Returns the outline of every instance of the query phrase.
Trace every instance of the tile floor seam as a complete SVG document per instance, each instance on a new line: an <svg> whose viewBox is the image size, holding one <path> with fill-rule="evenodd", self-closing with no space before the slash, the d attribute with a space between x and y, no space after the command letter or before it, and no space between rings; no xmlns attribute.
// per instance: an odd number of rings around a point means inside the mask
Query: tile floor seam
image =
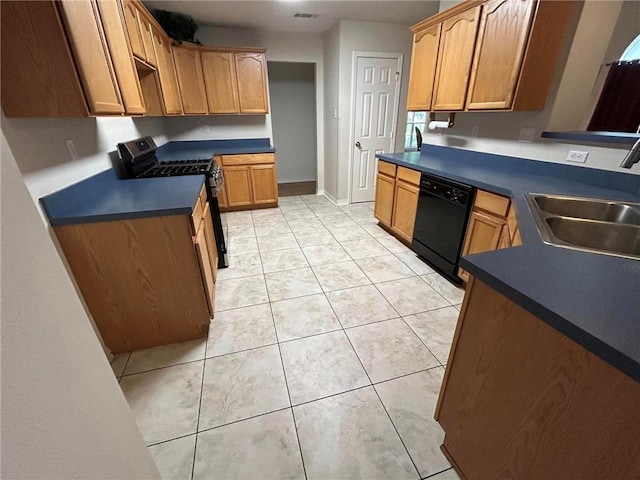
<svg viewBox="0 0 640 480"><path fill-rule="evenodd" d="M127 361L126 359L125 365L122 371L122 372L118 378L118 380L122 379L125 375L126 370L129 364L132 352L128 352Z"/></svg>
<svg viewBox="0 0 640 480"><path fill-rule="evenodd" d="M433 357L437 360L440 365L444 367L444 366L438 357L431 350L417 333L411 326L404 318L405 317L401 317L402 320L420 341L429 351ZM441 307L444 308L452 308L450 307ZM428 313L426 312L420 312L423 313ZM416 315L418 314L414 314L412 315Z"/></svg>
<svg viewBox="0 0 640 480"><path fill-rule="evenodd" d="M299 340L307 339L326 334L330 333L334 333L339 331L342 330L342 327L331 330L329 330L321 332L290 339L277 342L280 344L284 344L292 342ZM316 295L321 295L319 294L313 294ZM296 297L299 298L303 298L301 297Z"/></svg>
<svg viewBox="0 0 640 480"><path fill-rule="evenodd" d="M275 332L279 355L286 389L289 400L289 407L291 411L292 418L297 440L299 452L305 478L305 480L307 479L306 469L302 450L298 431L292 406L291 396L288 384L286 369L285 367L278 335L278 333L272 306L267 286L267 296L269 300L269 305L273 326ZM299 244L294 234L294 239L300 248ZM265 279L265 286L266 284L266 277Z"/></svg>
<svg viewBox="0 0 640 480"><path fill-rule="evenodd" d="M198 435L209 431L236 424L249 420L265 416L271 414L287 410L293 408L290 406L289 406L261 413L244 418L236 420L226 423L203 429L197 432Z"/></svg>
<svg viewBox="0 0 640 480"><path fill-rule="evenodd" d="M271 346L277 345L278 344L277 340L276 342L257 346L243 349L239 350L230 351L222 354L211 356L213 357L205 357L205 360L214 359L219 359L226 356L241 353L243 353ZM267 304L262 304L265 305Z"/></svg>
<svg viewBox="0 0 640 480"><path fill-rule="evenodd" d="M451 467L440 471L421 478L421 480L426 480L434 477L450 470L454 470L453 467Z"/></svg>
<svg viewBox="0 0 640 480"><path fill-rule="evenodd" d="M153 447L171 442L172 441L197 435L197 431L196 433L193 433L182 435L172 438L158 442L150 444L147 445L147 448Z"/></svg>
<svg viewBox="0 0 640 480"><path fill-rule="evenodd" d="M197 448L198 438L198 434L201 412L202 402L204 389L205 375L207 356L206 358L208 343L208 341L205 341L204 360L203 358L202 375L201 388L199 400L198 411L196 426L196 436L194 444L194 451L193 456L191 476L191 480L193 480L194 475L195 471L195 465ZM208 336L208 329L207 331L207 338Z"/></svg>
<svg viewBox="0 0 640 480"><path fill-rule="evenodd" d="M124 375L119 378L122 379L126 377L130 377L141 374L144 374L155 371L162 370L173 367L195 363L200 362L206 360L206 357L201 359L191 360L186 361L158 367L152 368L145 370ZM206 346L205 349L206 351Z"/></svg>

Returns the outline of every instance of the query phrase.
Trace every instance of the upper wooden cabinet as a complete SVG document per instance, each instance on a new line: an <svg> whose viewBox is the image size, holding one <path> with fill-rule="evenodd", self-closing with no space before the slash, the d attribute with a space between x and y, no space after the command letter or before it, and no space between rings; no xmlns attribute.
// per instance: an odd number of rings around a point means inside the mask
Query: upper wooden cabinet
<svg viewBox="0 0 640 480"><path fill-rule="evenodd" d="M407 109L420 111L431 109L431 105L434 82L440 37L441 24L437 24L418 32L414 34L413 40Z"/></svg>
<svg viewBox="0 0 640 480"><path fill-rule="evenodd" d="M244 52L240 53L235 53L235 61L238 85L238 92L240 107L240 113L259 114L268 113L268 101L266 85L266 78L267 78L265 57L264 53L255 53Z"/></svg>
<svg viewBox="0 0 640 480"><path fill-rule="evenodd" d="M123 9L128 35L130 42L132 53L140 59L146 60L146 58L140 24L139 10L135 3L131 0L123 0Z"/></svg>
<svg viewBox="0 0 640 480"><path fill-rule="evenodd" d="M209 113L216 114L231 114L240 112L240 107L238 95L234 54L229 52L203 49L201 52L202 64L207 95Z"/></svg>
<svg viewBox="0 0 640 480"><path fill-rule="evenodd" d="M199 48L197 45L184 42L179 46L173 46L172 50L183 109L185 114L208 114L207 97L205 87L201 58Z"/></svg>
<svg viewBox="0 0 640 480"><path fill-rule="evenodd" d="M104 29L120 91L126 112L130 114L144 114L146 110L139 79L133 59L124 26L122 15L117 0L99 0L98 4L100 15Z"/></svg>
<svg viewBox="0 0 640 480"><path fill-rule="evenodd" d="M174 115L182 113L182 106L180 98L174 65L171 42L169 38L162 32L153 28L152 33L153 44L156 57L158 61L158 69L164 102L166 115Z"/></svg>
<svg viewBox="0 0 640 480"><path fill-rule="evenodd" d="M559 0L468 0L412 26L414 44L407 110L455 111L504 110L511 111L544 109L562 45L565 32L576 2ZM430 85L429 75L433 78L433 89ZM436 59L433 53L437 47Z"/></svg>
<svg viewBox="0 0 640 480"><path fill-rule="evenodd" d="M477 45L478 50L474 58L469 89L468 109L503 109L510 108L519 75L536 0L493 0L484 5Z"/></svg>
<svg viewBox="0 0 640 480"><path fill-rule="evenodd" d="M464 109L470 69L473 56L476 35L479 23L480 7L475 8L465 11L443 22L438 55L432 110L456 111Z"/></svg>

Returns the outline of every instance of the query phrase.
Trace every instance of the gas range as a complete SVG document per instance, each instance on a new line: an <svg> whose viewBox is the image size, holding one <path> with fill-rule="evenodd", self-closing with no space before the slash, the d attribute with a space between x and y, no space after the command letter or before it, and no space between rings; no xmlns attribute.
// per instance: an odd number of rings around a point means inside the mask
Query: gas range
<svg viewBox="0 0 640 480"><path fill-rule="evenodd" d="M178 160L161 162L156 159L156 163L138 175L137 178L162 177L186 175L196 175L201 174L205 175L210 174L214 166L212 160L200 159Z"/></svg>

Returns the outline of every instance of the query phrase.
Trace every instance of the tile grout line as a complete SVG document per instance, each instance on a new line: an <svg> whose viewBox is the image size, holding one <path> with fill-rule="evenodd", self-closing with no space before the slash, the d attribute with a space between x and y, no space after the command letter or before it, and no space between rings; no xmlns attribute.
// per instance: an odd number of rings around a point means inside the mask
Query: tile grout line
<svg viewBox="0 0 640 480"><path fill-rule="evenodd" d="M343 326L343 332L349 343L369 381L370 385L373 389L377 397L392 425L395 431L410 459L419 477L420 474L418 469L395 425L379 395L372 380L354 346L346 331ZM336 318L338 318L337 314L333 308L330 302L329 302ZM340 324L342 324L339 319Z"/></svg>
<svg viewBox="0 0 640 480"><path fill-rule="evenodd" d="M201 389L199 400L197 421L196 423L196 427L193 458L192 464L191 475L191 480L193 480L194 475L195 471L195 465L197 448L198 438L198 433L201 414L201 410L203 394L204 389L205 373L207 357L208 339L210 326L207 330L207 337L205 342L204 357L203 359Z"/></svg>
<svg viewBox="0 0 640 480"><path fill-rule="evenodd" d="M299 452L304 474L306 480L308 477L306 471L306 465L305 467L304 457L301 446L300 438L295 418L295 414L293 408L290 391L288 384L287 374L284 362L276 324L271 302L269 302L269 306L271 313L273 325L276 336L283 374L287 391L292 418L298 444ZM297 238L292 234L296 243L302 252L302 250L299 245ZM290 228L288 221L285 219L288 227Z"/></svg>

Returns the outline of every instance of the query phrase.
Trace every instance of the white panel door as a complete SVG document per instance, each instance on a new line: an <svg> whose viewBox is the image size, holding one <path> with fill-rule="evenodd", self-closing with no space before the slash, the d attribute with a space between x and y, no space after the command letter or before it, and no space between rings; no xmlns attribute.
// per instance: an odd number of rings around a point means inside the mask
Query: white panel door
<svg viewBox="0 0 640 480"><path fill-rule="evenodd" d="M356 80L352 168L351 202L360 202L373 201L375 197L376 164L375 155L379 153L386 153L394 151L394 141L396 118L398 89L401 67L399 58L366 57L358 56L356 64Z"/></svg>

